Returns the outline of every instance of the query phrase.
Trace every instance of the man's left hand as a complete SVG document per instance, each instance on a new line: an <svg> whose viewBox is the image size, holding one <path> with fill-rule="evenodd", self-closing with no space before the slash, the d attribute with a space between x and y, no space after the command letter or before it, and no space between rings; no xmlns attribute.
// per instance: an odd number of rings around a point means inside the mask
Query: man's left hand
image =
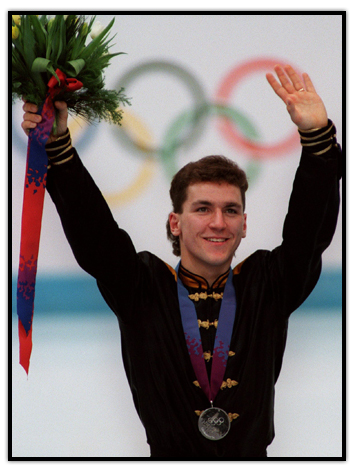
<svg viewBox="0 0 355 473"><path fill-rule="evenodd" d="M276 65L274 69L279 81L270 73L266 74L267 80L275 92L284 102L292 120L300 129L307 130L324 127L328 122L328 118L326 110L322 100L316 92L310 77L306 73L302 74L303 81L291 66L287 65L283 69L280 65Z"/></svg>

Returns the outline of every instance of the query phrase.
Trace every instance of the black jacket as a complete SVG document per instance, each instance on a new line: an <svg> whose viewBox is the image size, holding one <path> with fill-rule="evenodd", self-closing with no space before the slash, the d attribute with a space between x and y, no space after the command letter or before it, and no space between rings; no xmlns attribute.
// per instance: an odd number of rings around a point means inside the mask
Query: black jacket
<svg viewBox="0 0 355 473"><path fill-rule="evenodd" d="M74 158L62 165L52 166L48 173L47 188L58 210L67 237L79 265L94 277L105 300L118 318L121 332L123 361L137 412L144 426L153 457L186 458L249 458L265 456L267 447L274 438L274 387L280 372L286 340L288 317L306 299L317 283L321 270L321 255L330 243L336 227L339 203L339 180L341 176L341 151L334 138L332 148L320 156L312 154L304 147L295 180L283 231L283 243L272 251L258 250L234 269L234 284L237 300L237 309L224 383L213 404L229 413L232 419L230 433L220 441L210 441L201 435L197 428L199 412L209 407L209 402L198 385L187 351L179 310L175 270L149 252L137 253L128 234L119 228L99 190L74 151ZM197 302L197 315L203 319L205 311L210 311L209 320L218 318L218 304L210 297L205 303ZM201 329L202 339L206 352L211 343L205 335L213 333L214 327ZM184 278L191 294L197 292L195 288Z"/></svg>

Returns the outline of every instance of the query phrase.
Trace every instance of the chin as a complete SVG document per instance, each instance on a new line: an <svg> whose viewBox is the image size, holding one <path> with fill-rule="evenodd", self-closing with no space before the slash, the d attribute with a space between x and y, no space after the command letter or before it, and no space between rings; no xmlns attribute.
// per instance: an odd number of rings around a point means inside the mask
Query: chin
<svg viewBox="0 0 355 473"><path fill-rule="evenodd" d="M230 265L233 258L233 255L232 257L224 258L210 258L206 259L206 263L214 267L221 267L223 273L223 268L226 267L228 268Z"/></svg>

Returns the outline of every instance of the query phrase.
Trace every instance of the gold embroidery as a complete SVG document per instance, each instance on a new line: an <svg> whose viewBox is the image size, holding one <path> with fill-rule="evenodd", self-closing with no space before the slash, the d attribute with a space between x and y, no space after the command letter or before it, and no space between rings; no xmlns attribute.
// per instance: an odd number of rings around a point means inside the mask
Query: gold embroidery
<svg viewBox="0 0 355 473"><path fill-rule="evenodd" d="M222 382L222 384L220 388L222 390L226 388L226 387L231 388L234 386L238 385L238 382L229 378L227 380Z"/></svg>
<svg viewBox="0 0 355 473"><path fill-rule="evenodd" d="M205 300L209 297L212 298L217 301L223 298L223 293L220 294L218 293L213 292L212 294L203 293L199 293L191 294L188 296L191 300L198 302L200 299Z"/></svg>
<svg viewBox="0 0 355 473"><path fill-rule="evenodd" d="M198 381L196 380L192 382L194 383L193 384L197 387L201 388L201 387Z"/></svg>
<svg viewBox="0 0 355 473"><path fill-rule="evenodd" d="M196 294L191 294L188 296L191 300L198 301L201 299L206 300L207 298L207 293L200 293L202 294L194 293Z"/></svg>
<svg viewBox="0 0 355 473"><path fill-rule="evenodd" d="M229 356L231 357L235 355L235 352L231 351L229 351Z"/></svg>
<svg viewBox="0 0 355 473"><path fill-rule="evenodd" d="M200 416L204 411L197 410L193 411L198 415L196 416Z"/></svg>
<svg viewBox="0 0 355 473"><path fill-rule="evenodd" d="M208 329L209 327L209 322L208 320L203 322L199 319L198 320L198 324L199 328L204 327L202 328Z"/></svg>
<svg viewBox="0 0 355 473"><path fill-rule="evenodd" d="M203 354L205 361L208 361L206 362L210 361L213 356L211 353L211 351L207 351L209 352L204 352Z"/></svg>
<svg viewBox="0 0 355 473"><path fill-rule="evenodd" d="M205 321L200 321L202 320L198 319L198 324L199 328L202 327L206 329L209 329L210 326L214 326L217 330L218 323L218 321L216 318L214 322L210 322L209 320Z"/></svg>
<svg viewBox="0 0 355 473"><path fill-rule="evenodd" d="M239 418L239 414L235 413L228 413L228 416L231 422L237 418L238 416Z"/></svg>

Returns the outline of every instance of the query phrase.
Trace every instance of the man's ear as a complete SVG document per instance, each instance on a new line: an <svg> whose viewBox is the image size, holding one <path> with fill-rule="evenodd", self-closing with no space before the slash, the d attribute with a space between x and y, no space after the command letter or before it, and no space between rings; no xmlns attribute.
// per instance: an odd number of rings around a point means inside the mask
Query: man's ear
<svg viewBox="0 0 355 473"><path fill-rule="evenodd" d="M247 234L247 215L248 214L244 213L244 218L243 229L242 238L245 238Z"/></svg>
<svg viewBox="0 0 355 473"><path fill-rule="evenodd" d="M181 233L180 223L180 219L179 214L175 213L176 212L171 212L169 215L169 221L171 233L175 236L179 236Z"/></svg>

